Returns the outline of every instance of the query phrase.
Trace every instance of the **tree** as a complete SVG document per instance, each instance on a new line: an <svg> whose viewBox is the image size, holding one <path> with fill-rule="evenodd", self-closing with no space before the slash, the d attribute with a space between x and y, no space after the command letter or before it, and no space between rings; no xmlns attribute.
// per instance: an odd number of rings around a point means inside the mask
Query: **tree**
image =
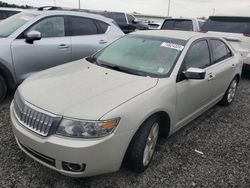
<svg viewBox="0 0 250 188"><path fill-rule="evenodd" d="M29 9L34 8L34 7L27 5L21 5L21 6L14 4L10 4L0 1L0 7L5 7L16 8Z"/></svg>

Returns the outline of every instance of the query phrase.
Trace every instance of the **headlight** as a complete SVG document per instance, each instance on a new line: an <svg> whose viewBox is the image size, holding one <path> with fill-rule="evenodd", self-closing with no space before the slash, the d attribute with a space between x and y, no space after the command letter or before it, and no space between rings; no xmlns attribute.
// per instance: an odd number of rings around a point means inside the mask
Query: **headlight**
<svg viewBox="0 0 250 188"><path fill-rule="evenodd" d="M79 138L94 138L103 137L108 135L112 133L117 126L119 122L120 119L118 118L116 119L114 119L106 121L86 121L63 119L58 128L56 134L64 136Z"/></svg>

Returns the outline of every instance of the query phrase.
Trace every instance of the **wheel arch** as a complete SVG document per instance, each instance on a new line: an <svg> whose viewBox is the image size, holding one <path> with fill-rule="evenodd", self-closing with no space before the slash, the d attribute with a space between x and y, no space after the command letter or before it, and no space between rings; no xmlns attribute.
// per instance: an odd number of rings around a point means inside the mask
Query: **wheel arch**
<svg viewBox="0 0 250 188"><path fill-rule="evenodd" d="M239 83L240 79L240 74L238 74L240 73L236 74L234 78L236 78L238 83Z"/></svg>
<svg viewBox="0 0 250 188"><path fill-rule="evenodd" d="M125 154L123 158L123 160L122 164L126 166L129 161L127 161L127 157L130 146L133 141L135 136L138 131L143 125L145 122L154 117L156 117L160 119L160 125L159 136L162 137L167 138L170 132L171 124L170 114L163 110L158 110L151 113L151 114L146 117L138 127L134 133L134 134L131 139L127 147Z"/></svg>
<svg viewBox="0 0 250 188"><path fill-rule="evenodd" d="M14 89L16 86L15 78L14 77L10 70L2 63L0 61L0 74L3 78L5 81L7 85L8 89Z"/></svg>

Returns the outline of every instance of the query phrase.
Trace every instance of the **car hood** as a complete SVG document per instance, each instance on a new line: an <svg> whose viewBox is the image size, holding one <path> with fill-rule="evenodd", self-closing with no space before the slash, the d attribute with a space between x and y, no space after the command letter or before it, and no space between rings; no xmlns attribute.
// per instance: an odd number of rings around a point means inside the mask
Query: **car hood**
<svg viewBox="0 0 250 188"><path fill-rule="evenodd" d="M55 114L73 118L91 120L99 120L103 115L122 104L131 99L154 87L159 79L155 78L138 76L116 71L95 65L88 62L85 60L86 59L70 63L41 72L30 77L19 87L19 91L24 100L42 109Z"/></svg>

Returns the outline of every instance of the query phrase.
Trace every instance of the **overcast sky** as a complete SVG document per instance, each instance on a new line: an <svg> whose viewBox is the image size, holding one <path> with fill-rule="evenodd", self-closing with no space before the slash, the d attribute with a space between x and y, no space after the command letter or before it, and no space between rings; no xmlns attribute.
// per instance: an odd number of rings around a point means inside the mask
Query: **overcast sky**
<svg viewBox="0 0 250 188"><path fill-rule="evenodd" d="M177 17L183 16L184 17L193 17L208 16L212 14L215 7L215 14L233 14L237 15L242 14L250 14L250 0L171 0L170 16ZM148 14L161 15L166 16L167 14L168 0L81 0L81 8L100 10L111 10L115 11L136 12ZM78 0L3 0L1 1L23 5L41 6L50 5L54 5L55 1L57 6L71 7L78 8Z"/></svg>

